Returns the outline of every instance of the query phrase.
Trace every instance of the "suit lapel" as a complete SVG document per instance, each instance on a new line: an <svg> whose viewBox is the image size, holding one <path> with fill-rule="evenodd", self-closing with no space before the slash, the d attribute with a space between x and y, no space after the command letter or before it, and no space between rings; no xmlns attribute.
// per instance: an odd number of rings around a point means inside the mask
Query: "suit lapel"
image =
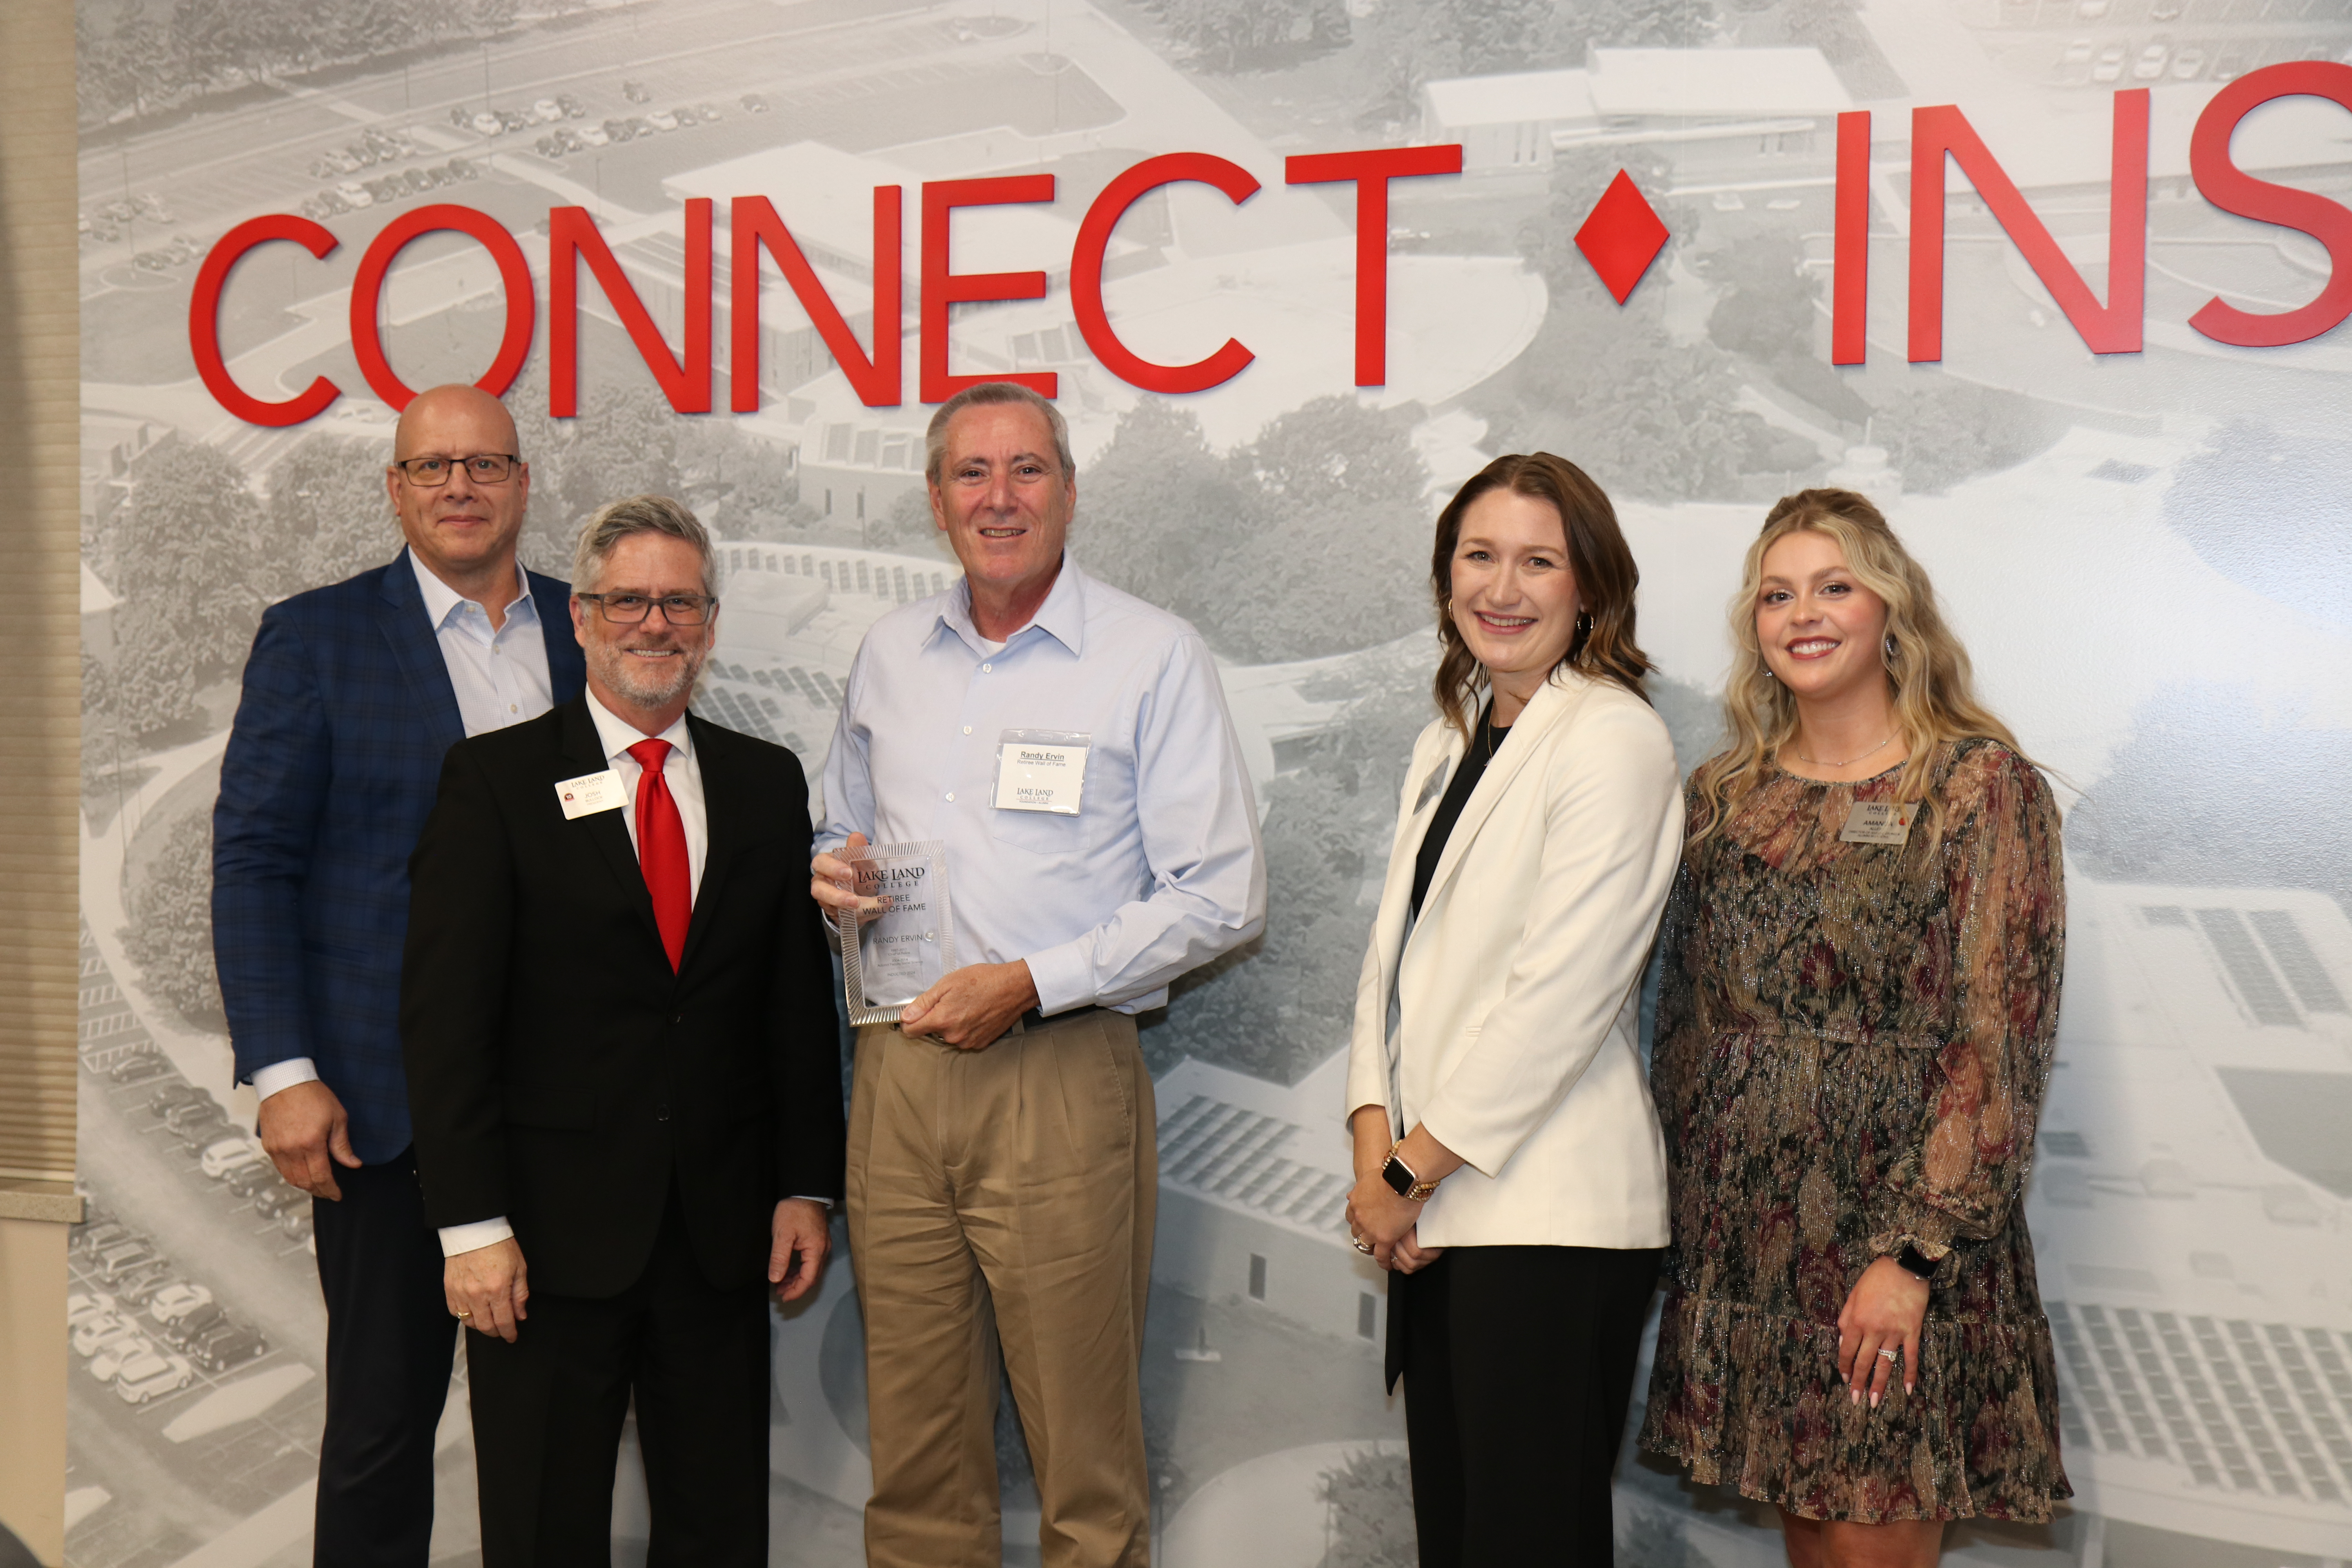
<svg viewBox="0 0 2352 1568"><path fill-rule="evenodd" d="M437 753L444 753L466 736L452 680L417 585L410 554L404 548L400 557L383 570L377 619L381 629L418 706Z"/></svg>
<svg viewBox="0 0 2352 1568"><path fill-rule="evenodd" d="M584 689L584 657L571 626L568 585L534 573L526 574L542 631L542 638L549 668L551 700L558 706L578 698Z"/></svg>
<svg viewBox="0 0 2352 1568"><path fill-rule="evenodd" d="M1590 679L1563 672L1548 680L1528 702L1482 774L1450 833L1423 900L1424 910L1434 903L1460 865L1477 833L1508 789L1514 778L1553 729L1569 721L1590 692Z"/></svg>
<svg viewBox="0 0 2352 1568"><path fill-rule="evenodd" d="M1465 739L1451 726L1441 723L1435 731L1441 738L1435 748L1418 747L1412 764L1411 810L1401 821L1390 857L1381 908L1389 913L1377 932L1384 972L1392 978L1411 916L1408 907L1420 849L1447 784L1466 752Z"/></svg>
<svg viewBox="0 0 2352 1568"><path fill-rule="evenodd" d="M580 817L565 826L585 835L612 873L625 901L635 910L646 935L658 951L661 945L659 928L624 814L631 808L625 805ZM567 778L604 771L611 765L583 698L575 698L561 708L562 754L552 784Z"/></svg>
<svg viewBox="0 0 2352 1568"><path fill-rule="evenodd" d="M721 731L690 712L686 716L702 785L708 841L702 878L696 894L678 972L683 974L704 943L719 892L744 839L757 804L725 741L713 739Z"/></svg>

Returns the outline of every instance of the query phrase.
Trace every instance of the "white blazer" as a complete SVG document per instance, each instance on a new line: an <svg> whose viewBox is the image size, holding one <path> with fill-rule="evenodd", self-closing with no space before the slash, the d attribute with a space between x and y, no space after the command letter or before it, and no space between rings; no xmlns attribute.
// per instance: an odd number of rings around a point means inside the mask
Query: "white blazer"
<svg viewBox="0 0 2352 1568"><path fill-rule="evenodd" d="M1445 845L1418 919L1406 930L1418 848L1466 744L1441 718L1421 733L1409 768L1381 904L1360 980L1351 1044L1347 1112L1372 1103L1388 1108L1393 1137L1419 1123L1467 1162L1427 1201L1417 1228L1425 1246L1559 1245L1635 1249L1666 1245L1669 1226L1664 1148L1636 1045L1640 985L1681 850L1684 816L1677 768L1667 728L1648 705L1616 684L1561 670L1530 700L1478 781Z"/></svg>

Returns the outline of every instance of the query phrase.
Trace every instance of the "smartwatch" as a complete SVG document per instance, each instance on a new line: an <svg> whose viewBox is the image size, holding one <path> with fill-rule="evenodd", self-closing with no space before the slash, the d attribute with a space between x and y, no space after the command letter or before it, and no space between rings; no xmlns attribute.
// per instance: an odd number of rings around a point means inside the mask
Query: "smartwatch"
<svg viewBox="0 0 2352 1568"><path fill-rule="evenodd" d="M1389 1186L1401 1196L1411 1202L1425 1202L1437 1189L1437 1182L1421 1182L1401 1158L1397 1152L1402 1143L1393 1145L1381 1171L1381 1177Z"/></svg>
<svg viewBox="0 0 2352 1568"><path fill-rule="evenodd" d="M1939 1260L1929 1258L1920 1252L1915 1244L1906 1240L1901 1250L1892 1256L1898 1267L1924 1283L1930 1283Z"/></svg>

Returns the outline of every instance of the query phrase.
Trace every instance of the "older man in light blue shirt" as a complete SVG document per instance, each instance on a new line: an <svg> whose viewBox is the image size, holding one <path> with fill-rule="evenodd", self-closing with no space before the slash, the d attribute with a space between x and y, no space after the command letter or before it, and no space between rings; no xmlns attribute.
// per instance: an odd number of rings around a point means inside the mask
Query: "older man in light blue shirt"
<svg viewBox="0 0 2352 1568"><path fill-rule="evenodd" d="M928 468L932 510L966 571L957 588L889 614L871 628L855 663L824 780L826 816L812 893L835 913L852 907L849 862L869 842L941 842L961 967L907 1005L899 1023L860 1029L851 1109L847 1218L865 1315L874 1486L865 1532L873 1568L935 1568L997 1562L1001 1544L993 1441L1000 1345L1036 1468L1045 1568L1147 1564L1150 1520L1138 1376L1156 1189L1156 1116L1131 1015L1164 1004L1172 980L1253 937L1264 924L1265 882L1253 795L1211 655L1188 623L1083 574L1062 548L1076 495L1065 425L1051 405L1023 386L986 383L951 398L931 421ZM1026 731L1085 752L1076 811L1028 809L1000 787L999 749Z"/></svg>

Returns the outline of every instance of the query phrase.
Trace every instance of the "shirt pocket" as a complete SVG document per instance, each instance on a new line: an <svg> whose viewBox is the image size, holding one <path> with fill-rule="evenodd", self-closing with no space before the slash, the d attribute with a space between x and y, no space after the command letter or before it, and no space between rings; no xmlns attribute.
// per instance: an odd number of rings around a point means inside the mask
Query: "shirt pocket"
<svg viewBox="0 0 2352 1568"><path fill-rule="evenodd" d="M1091 847L1093 837L1087 813L1074 814L990 807L990 835L999 842L1039 855L1066 855L1080 852Z"/></svg>

